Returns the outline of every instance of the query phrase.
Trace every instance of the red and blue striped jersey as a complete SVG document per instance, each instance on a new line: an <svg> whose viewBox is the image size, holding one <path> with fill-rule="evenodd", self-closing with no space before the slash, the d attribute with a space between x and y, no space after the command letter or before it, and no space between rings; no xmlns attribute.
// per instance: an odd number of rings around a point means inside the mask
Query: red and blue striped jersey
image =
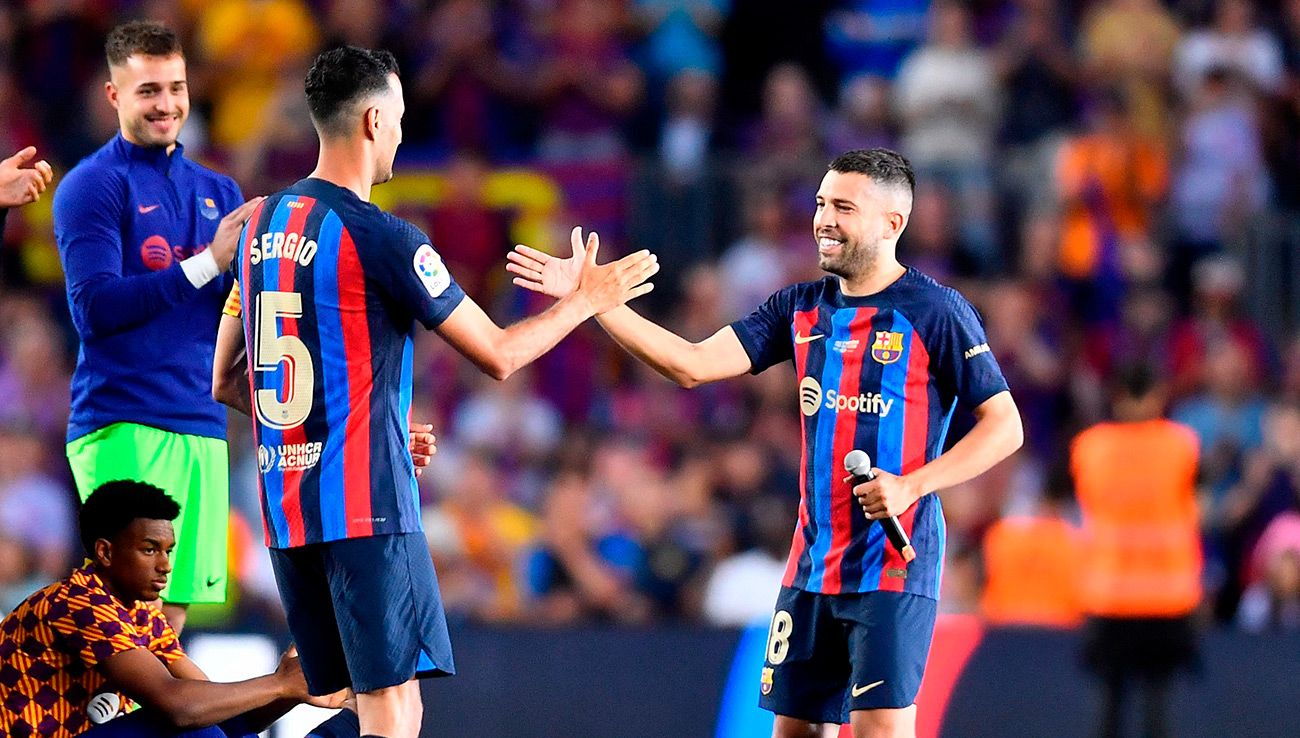
<svg viewBox="0 0 1300 738"><path fill-rule="evenodd" d="M888 544L881 527L867 520L852 493L842 461L853 448L867 451L876 467L898 475L914 471L942 453L949 423L958 400L972 408L1009 388L989 348L980 316L960 294L912 268L883 291L863 298L842 295L837 277L786 287L733 327L750 358L753 373L793 359L803 420L799 513L783 585L831 595L879 590L904 591L938 599L945 544L945 525L938 496L928 493L899 517L918 554L910 565Z"/></svg>
<svg viewBox="0 0 1300 738"><path fill-rule="evenodd" d="M423 232L331 183L308 178L268 198L256 210L243 231L235 263L243 312L261 496L268 547L285 548L341 539L421 531L417 486L408 445L409 414L412 398L412 339L417 322L432 330L448 317L465 297Z"/></svg>

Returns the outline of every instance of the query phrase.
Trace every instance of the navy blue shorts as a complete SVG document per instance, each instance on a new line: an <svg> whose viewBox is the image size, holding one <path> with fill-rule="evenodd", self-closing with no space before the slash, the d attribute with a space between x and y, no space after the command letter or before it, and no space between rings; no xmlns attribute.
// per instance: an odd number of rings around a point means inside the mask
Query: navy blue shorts
<svg viewBox="0 0 1300 738"><path fill-rule="evenodd" d="M769 633L765 663L760 680L760 706L777 714L817 723L848 723L850 711L908 707L914 703L922 679L935 626L937 601L912 593L879 592L827 595L782 587Z"/></svg>
<svg viewBox="0 0 1300 738"><path fill-rule="evenodd" d="M301 664L311 694L326 695L349 686L359 694L401 684L411 679L450 675L455 673L448 630L428 545L420 532L340 540L292 548L271 550L272 563L291 633L300 654Z"/></svg>

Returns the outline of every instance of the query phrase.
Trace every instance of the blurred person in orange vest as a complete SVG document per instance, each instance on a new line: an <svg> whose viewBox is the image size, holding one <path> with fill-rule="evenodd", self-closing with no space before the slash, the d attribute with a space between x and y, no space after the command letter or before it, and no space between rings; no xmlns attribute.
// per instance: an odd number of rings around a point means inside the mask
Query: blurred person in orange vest
<svg viewBox="0 0 1300 738"><path fill-rule="evenodd" d="M1086 281L1096 279L1102 272L1119 270L1124 260L1123 251L1148 238L1155 207L1168 188L1168 159L1157 140L1141 135L1130 123L1130 102L1121 91L1110 89L1101 94L1088 118L1087 132L1068 139L1063 145L1057 164L1057 181L1065 206L1060 248L1060 268L1067 278Z"/></svg>
<svg viewBox="0 0 1300 738"><path fill-rule="evenodd" d="M1035 510L1028 514L1009 515L1000 519L989 528L983 539L985 584L981 600L981 610L990 623L1072 628L1084 622L1079 586L1083 553L1079 531L1067 518L1068 497L1058 484L1049 488Z"/></svg>
<svg viewBox="0 0 1300 738"><path fill-rule="evenodd" d="M1175 672L1196 662L1196 634L1192 616L1200 601L1202 558L1195 486L1199 454L1198 439L1190 429L1164 418L1167 391L1148 367L1138 366L1118 371L1113 394L1114 420L1088 428L1075 439L1071 452L1071 469L1083 518L1085 565L1082 587L1083 607L1089 618L1084 650L1085 662L1104 683L1105 699L1100 736L1120 736L1125 694L1131 681L1137 681L1144 699L1143 736L1170 736L1167 712L1170 680Z"/></svg>

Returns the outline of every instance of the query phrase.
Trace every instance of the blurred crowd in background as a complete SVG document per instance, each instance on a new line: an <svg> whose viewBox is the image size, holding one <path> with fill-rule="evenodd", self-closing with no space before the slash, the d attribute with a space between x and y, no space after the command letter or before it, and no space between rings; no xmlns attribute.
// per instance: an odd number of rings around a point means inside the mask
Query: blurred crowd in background
<svg viewBox="0 0 1300 738"><path fill-rule="evenodd" d="M234 176L248 196L274 191L311 171L316 148L301 89L306 66L317 51L338 42L391 49L399 58L407 106L397 179L375 191L375 201L429 231L460 283L501 322L543 309L547 300L512 287L502 265L514 242L565 254L572 225L598 229L607 254L652 248L663 266L655 291L637 305L689 339L703 339L786 284L819 277L810 225L815 191L830 156L853 147L892 146L911 158L919 184L900 259L962 290L979 308L1026 422L1026 447L980 479L943 493L949 545L942 610L1069 625L1080 616L1065 573L1088 565L1067 544L1078 531L1067 453L1075 433L1108 417L1108 379L1122 365L1149 363L1166 381L1171 417L1192 427L1201 442L1200 515L1205 551L1205 618L1251 630L1300 629L1300 131L1300 0L1154 0L805 0L212 0L205 1L32 0L0 3L0 152L34 144L62 173L113 135L117 121L104 96L103 34L134 16L164 20L183 35L193 111L182 136L188 154ZM626 357L591 323L530 369L500 384L481 376L430 333L417 342L415 420L434 422L440 452L421 482L426 532L452 616L494 622L687 620L736 625L769 616L793 530L801 448L795 387L788 369L682 392ZM0 266L0 610L66 571L73 554L74 498L63 452L70 368L76 354L46 199L9 217ZM280 616L264 548L248 419L231 418L233 584L231 605L191 614L194 625L263 628ZM994 566L1015 566L993 550L1009 528L1041 531L1047 555L1011 578L1029 588L1052 582L1057 612L1036 614L983 590Z"/></svg>

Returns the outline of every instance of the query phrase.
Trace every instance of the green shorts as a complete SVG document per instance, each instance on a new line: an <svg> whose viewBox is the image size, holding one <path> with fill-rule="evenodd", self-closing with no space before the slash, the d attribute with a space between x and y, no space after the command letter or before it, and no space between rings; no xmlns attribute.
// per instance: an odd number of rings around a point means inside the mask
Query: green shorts
<svg viewBox="0 0 1300 738"><path fill-rule="evenodd" d="M67 455L82 501L102 483L123 479L143 481L158 486L174 498L181 507L180 517L174 522L176 545L172 559L173 569L168 586L161 594L165 602L177 604L222 603L226 601L229 510L228 454L226 441L202 436L178 434L132 423L115 423L67 443Z"/></svg>

